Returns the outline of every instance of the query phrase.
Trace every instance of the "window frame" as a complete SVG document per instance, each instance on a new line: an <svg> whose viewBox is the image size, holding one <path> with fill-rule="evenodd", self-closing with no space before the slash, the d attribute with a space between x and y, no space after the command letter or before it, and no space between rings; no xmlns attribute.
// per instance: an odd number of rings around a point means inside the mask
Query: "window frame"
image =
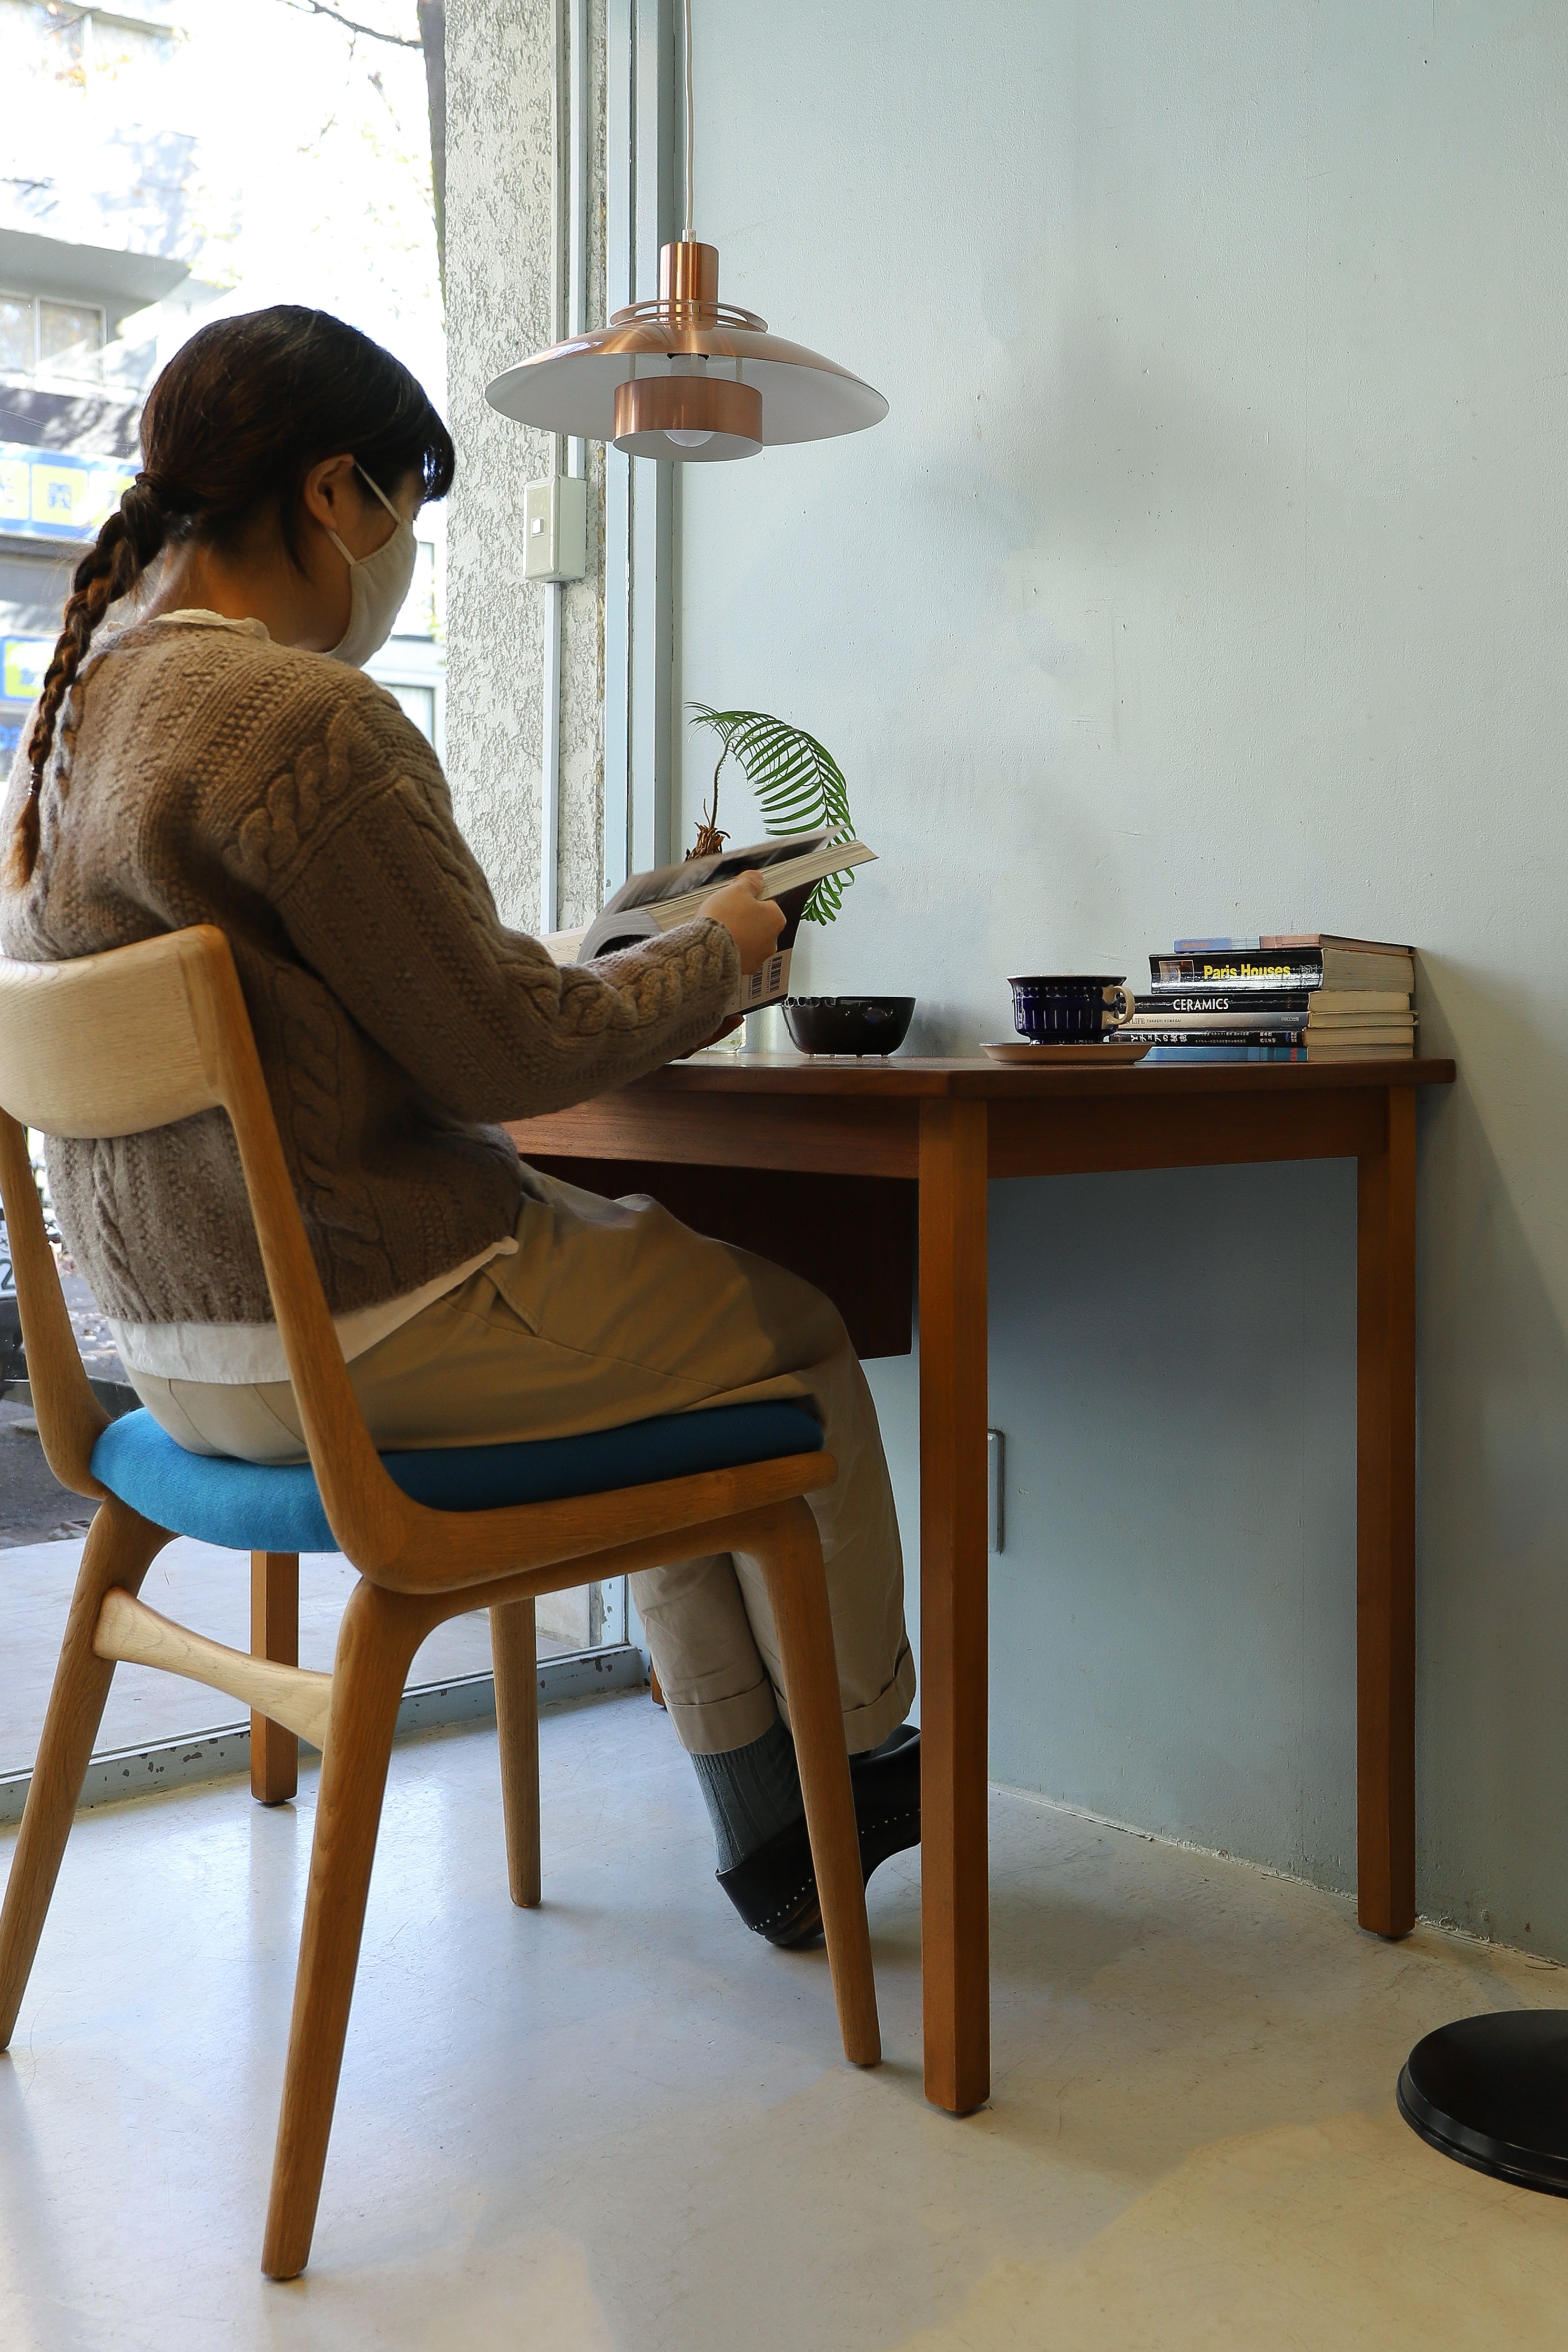
<svg viewBox="0 0 1568 2352"><path fill-rule="evenodd" d="M0 301L31 306L30 356L19 373L34 381L56 379L66 383L103 382L101 360L109 343L108 312L106 303L57 291L43 292L0 285ZM96 350L97 366L91 376L69 374L46 366L43 355L43 309L46 304L95 316L99 323L99 340ZM0 374L17 372L0 369Z"/></svg>

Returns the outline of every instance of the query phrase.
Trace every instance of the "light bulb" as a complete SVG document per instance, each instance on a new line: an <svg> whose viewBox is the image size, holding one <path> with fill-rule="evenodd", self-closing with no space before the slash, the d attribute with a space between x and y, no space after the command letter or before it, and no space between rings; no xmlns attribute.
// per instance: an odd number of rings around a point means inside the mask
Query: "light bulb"
<svg viewBox="0 0 1568 2352"><path fill-rule="evenodd" d="M712 430L696 430L668 428L666 437L671 443L682 448L696 448L706 445L713 437Z"/></svg>

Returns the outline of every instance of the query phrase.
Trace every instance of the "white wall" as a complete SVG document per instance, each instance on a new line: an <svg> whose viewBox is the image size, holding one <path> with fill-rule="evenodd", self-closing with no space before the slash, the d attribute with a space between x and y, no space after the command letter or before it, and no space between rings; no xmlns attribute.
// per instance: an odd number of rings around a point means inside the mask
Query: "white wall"
<svg viewBox="0 0 1568 2352"><path fill-rule="evenodd" d="M702 0L696 10L697 231L720 244L726 293L878 383L894 411L875 433L683 477L679 696L766 708L809 725L841 756L862 830L882 853L797 984L916 989L922 1043L953 1047L1007 1032L1007 971L1097 965L1131 971L1176 932L1324 927L1418 941L1424 1045L1458 1056L1460 1085L1422 1115L1419 1895L1423 1909L1568 1955L1568 1221L1564 1213L1568 967L1561 954L1568 285L1568 10L1437 0L910 3ZM1354 1172L1337 1165L1027 1184L993 1190L993 1415L1011 1439L1009 1546L994 1576L997 1770L1092 1808L1346 1885L1353 1868ZM891 1451L913 1498L914 1370L878 1370ZM687 761L686 825L709 767Z"/></svg>

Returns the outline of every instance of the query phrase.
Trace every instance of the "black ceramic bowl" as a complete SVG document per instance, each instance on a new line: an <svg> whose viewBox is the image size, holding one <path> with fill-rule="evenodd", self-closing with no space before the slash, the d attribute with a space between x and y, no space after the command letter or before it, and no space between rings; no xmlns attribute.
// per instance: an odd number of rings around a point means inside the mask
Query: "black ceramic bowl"
<svg viewBox="0 0 1568 2352"><path fill-rule="evenodd" d="M787 997L783 1003L784 1018L796 1048L806 1055L887 1055L895 1051L908 1033L916 1000L912 997Z"/></svg>

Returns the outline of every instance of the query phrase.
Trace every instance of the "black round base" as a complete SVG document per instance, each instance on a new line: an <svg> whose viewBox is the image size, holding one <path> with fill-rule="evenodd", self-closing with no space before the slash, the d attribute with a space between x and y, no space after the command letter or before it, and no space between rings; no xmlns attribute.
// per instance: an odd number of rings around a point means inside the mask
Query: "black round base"
<svg viewBox="0 0 1568 2352"><path fill-rule="evenodd" d="M1424 2038L1411 2053L1397 2084L1397 2104L1406 2120L1421 2137L1446 2155L1496 2178L1547 2193L1568 2196L1568 2011L1521 2011L1476 2016L1444 2027Z"/></svg>

